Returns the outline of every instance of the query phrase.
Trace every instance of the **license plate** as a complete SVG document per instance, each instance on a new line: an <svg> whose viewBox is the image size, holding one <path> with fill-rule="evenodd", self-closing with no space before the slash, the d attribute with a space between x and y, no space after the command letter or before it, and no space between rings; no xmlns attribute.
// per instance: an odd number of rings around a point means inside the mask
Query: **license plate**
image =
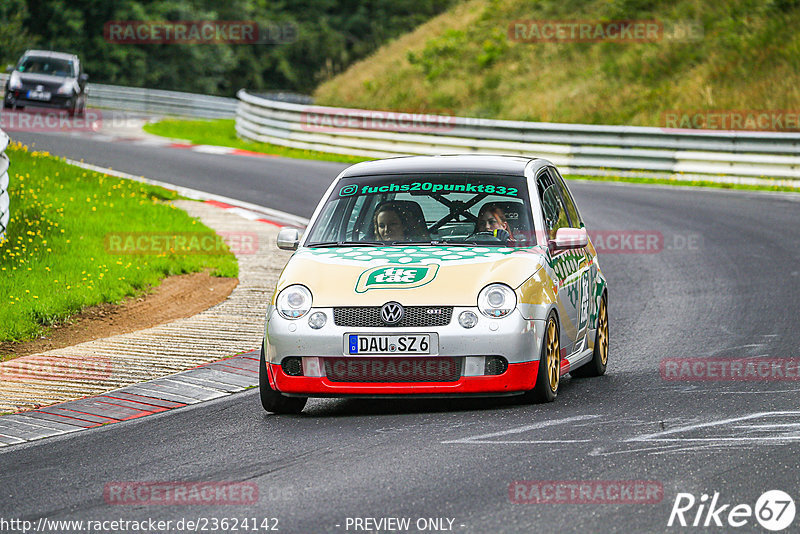
<svg viewBox="0 0 800 534"><path fill-rule="evenodd" d="M348 354L353 355L398 354L430 354L430 334L390 335L364 335L348 334L347 338Z"/></svg>
<svg viewBox="0 0 800 534"><path fill-rule="evenodd" d="M27 96L28 99L34 100L49 101L51 98L51 92L35 91L28 91Z"/></svg>

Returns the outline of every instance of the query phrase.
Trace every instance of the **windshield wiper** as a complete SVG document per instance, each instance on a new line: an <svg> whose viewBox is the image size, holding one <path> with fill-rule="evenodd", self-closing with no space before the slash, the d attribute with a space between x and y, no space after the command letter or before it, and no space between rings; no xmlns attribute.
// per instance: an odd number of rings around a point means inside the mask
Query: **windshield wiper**
<svg viewBox="0 0 800 534"><path fill-rule="evenodd" d="M460 241L456 242L444 241L434 243L439 246L466 247L482 246L495 247L504 247L515 246L511 244L498 241L481 241L474 240L470 241Z"/></svg>
<svg viewBox="0 0 800 534"><path fill-rule="evenodd" d="M387 243L375 241L342 241L336 242L330 241L332 242L327 242L315 243L307 246L314 248L323 248L346 247L358 247L362 246L369 247L382 246L386 246Z"/></svg>

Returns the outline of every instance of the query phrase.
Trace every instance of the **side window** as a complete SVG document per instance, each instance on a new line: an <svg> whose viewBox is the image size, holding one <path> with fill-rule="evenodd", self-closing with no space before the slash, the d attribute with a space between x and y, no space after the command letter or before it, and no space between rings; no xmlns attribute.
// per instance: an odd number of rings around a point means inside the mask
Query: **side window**
<svg viewBox="0 0 800 534"><path fill-rule="evenodd" d="M334 241L338 240L338 230L332 222L340 202L329 202L324 206L323 210L318 219L320 228L324 229L322 235L317 238L316 241Z"/></svg>
<svg viewBox="0 0 800 534"><path fill-rule="evenodd" d="M367 210L363 209L363 207L368 197L363 195L356 198L355 204L353 207L346 224L346 235L348 236L348 240L358 240L362 237L359 234L359 229L368 228L372 221L366 221Z"/></svg>
<svg viewBox="0 0 800 534"><path fill-rule="evenodd" d="M558 229L570 226L567 211L556 183L552 177L547 171L543 171L537 179L537 188L539 193L549 239L554 239Z"/></svg>
<svg viewBox="0 0 800 534"><path fill-rule="evenodd" d="M579 228L582 226L582 222L573 199L563 179L558 172L558 171L553 168L549 168L550 173L555 177L557 185L563 199L570 219L571 227L575 228Z"/></svg>

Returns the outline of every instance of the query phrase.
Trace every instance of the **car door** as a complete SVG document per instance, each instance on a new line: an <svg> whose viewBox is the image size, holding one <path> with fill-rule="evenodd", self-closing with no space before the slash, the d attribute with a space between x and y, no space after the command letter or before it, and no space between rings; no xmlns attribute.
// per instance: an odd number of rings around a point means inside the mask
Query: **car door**
<svg viewBox="0 0 800 534"><path fill-rule="evenodd" d="M555 238L558 229L571 227L567 209L560 190L551 170L545 168L537 176L537 187L540 197L548 238L548 260L555 274L558 284L557 305L561 326L561 349L569 356L574 350L580 324L580 277L579 272L583 253L581 249L566 249L556 250L551 243Z"/></svg>
<svg viewBox="0 0 800 534"><path fill-rule="evenodd" d="M590 311L590 297L594 288L591 280L595 280L592 275L593 267L590 256L585 248L570 250L571 258L577 265L575 274L578 280L576 289L578 301L577 310L575 345L573 352L582 351L587 345L588 322ZM555 168L551 167L549 170L555 181L565 206L570 223L570 228L582 228L584 225L572 196L563 179Z"/></svg>

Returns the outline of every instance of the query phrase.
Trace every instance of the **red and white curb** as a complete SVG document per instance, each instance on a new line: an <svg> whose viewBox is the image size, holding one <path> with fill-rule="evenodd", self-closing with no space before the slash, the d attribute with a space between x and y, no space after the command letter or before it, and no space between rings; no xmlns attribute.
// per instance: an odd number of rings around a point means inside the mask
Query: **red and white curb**
<svg viewBox="0 0 800 534"><path fill-rule="evenodd" d="M87 397L33 410L0 417L0 448L7 446L137 418L226 396L258 385L259 351L256 350L157 379L132 385L96 396ZM153 180L77 161L67 160L67 162L85 169L127 179L159 186L189 198L207 203L249 220L280 226L306 227L308 220L288 213L225 197Z"/></svg>
<svg viewBox="0 0 800 534"><path fill-rule="evenodd" d="M247 150L224 146L208 145L198 145L189 143L169 142L162 145L168 148L183 149L195 152L208 154L221 155L247 156L252 157L274 158L279 156Z"/></svg>
<svg viewBox="0 0 800 534"><path fill-rule="evenodd" d="M138 418L230 395L258 385L259 350L250 352L207 364L165 377L125 387L96 396L83 398L25 412L0 417L0 448L8 446Z"/></svg>

